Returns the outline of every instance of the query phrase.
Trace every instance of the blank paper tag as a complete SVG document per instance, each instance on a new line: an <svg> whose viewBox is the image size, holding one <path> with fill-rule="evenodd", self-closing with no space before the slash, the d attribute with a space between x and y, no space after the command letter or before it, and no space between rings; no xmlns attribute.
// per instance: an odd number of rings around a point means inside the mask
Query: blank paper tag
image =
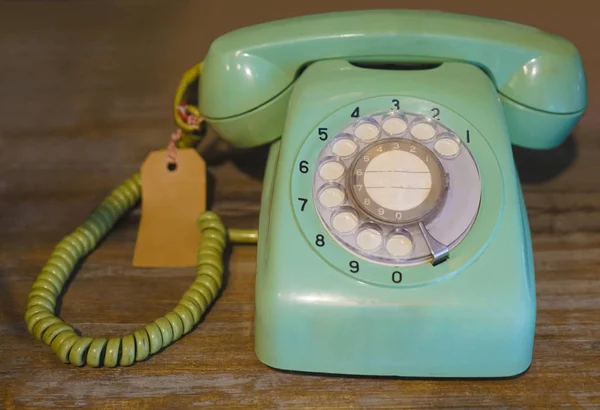
<svg viewBox="0 0 600 410"><path fill-rule="evenodd" d="M142 267L190 267L196 265L196 255L200 241L201 234L196 224L196 220L206 207L206 171L205 162L195 149L182 149L177 151L177 168L172 171L168 170L166 161L167 151L156 151L151 153L141 167L142 194L141 205L141 219L133 259L133 266Z"/></svg>

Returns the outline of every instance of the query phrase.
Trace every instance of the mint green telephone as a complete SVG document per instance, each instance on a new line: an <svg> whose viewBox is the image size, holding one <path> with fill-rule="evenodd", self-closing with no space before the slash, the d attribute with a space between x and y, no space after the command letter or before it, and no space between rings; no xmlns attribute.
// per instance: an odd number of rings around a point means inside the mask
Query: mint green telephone
<svg viewBox="0 0 600 410"><path fill-rule="evenodd" d="M572 129L586 108L586 80L577 49L565 40L533 28L495 20L428 11L379 10L332 13L287 19L236 30L214 41L203 63L199 84L199 110L209 126L234 146L249 147L271 143L266 169L259 226L256 289L255 342L258 359L274 368L309 372L420 377L501 377L522 374L531 364L536 313L534 268L527 216L511 150L511 144L544 150L560 144ZM200 220L208 262L197 270L215 286L188 295L162 322L158 320L122 340L109 341L66 334L37 292L31 297L26 316L32 332L54 349L65 362L96 365L130 364L148 356L189 330L216 295L215 287L220 284L214 254L222 251L225 229L213 215Z"/></svg>

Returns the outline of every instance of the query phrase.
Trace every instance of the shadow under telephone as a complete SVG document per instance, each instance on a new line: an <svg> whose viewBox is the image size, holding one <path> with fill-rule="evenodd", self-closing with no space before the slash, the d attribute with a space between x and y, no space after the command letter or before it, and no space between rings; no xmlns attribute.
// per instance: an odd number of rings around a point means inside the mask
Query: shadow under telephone
<svg viewBox="0 0 600 410"><path fill-rule="evenodd" d="M510 144L544 150L559 145L583 114L587 102L586 81L580 57L572 43L538 29L491 19L430 11L372 10L321 14L274 21L234 31L214 40L204 61L187 74L184 83L199 77L198 107L193 109L224 139L235 146L249 148L269 143L259 224L256 287L255 348L260 360L273 368L324 373L421 377L502 377L520 374L531 364L536 316L535 278L528 221ZM217 215L209 211L198 219L203 233L197 279L173 311L129 335L111 339L82 337L55 315L56 300L76 262L93 248L121 215L138 202L139 192L139 174L114 191L80 228L64 239L56 248L32 288L25 317L31 334L53 348L62 361L79 365L104 366L128 365L151 356L189 331L217 296L222 282L222 251L226 241L243 237L224 227Z"/></svg>

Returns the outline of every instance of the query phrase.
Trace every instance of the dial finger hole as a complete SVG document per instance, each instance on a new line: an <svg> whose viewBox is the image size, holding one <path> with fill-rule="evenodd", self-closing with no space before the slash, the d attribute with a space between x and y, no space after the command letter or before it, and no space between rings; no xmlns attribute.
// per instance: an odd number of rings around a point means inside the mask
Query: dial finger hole
<svg viewBox="0 0 600 410"><path fill-rule="evenodd" d="M407 123L402 117L394 115L389 117L385 119L382 125L383 130L389 135L394 136L400 135L406 131L408 127Z"/></svg>
<svg viewBox="0 0 600 410"><path fill-rule="evenodd" d="M410 132L412 136L421 141L427 141L434 137L436 132L434 126L430 124L425 122L421 122L416 124L412 126Z"/></svg>
<svg viewBox="0 0 600 410"><path fill-rule="evenodd" d="M357 144L349 137L340 137L333 143L332 148L332 152L336 155L342 157L347 157L353 155L357 150Z"/></svg>
<svg viewBox="0 0 600 410"><path fill-rule="evenodd" d="M362 249L366 251L372 251L377 249L381 246L382 242L382 236L381 231L376 225L368 224L362 227L356 238L356 242L358 246Z"/></svg>
<svg viewBox="0 0 600 410"><path fill-rule="evenodd" d="M354 128L354 132L355 136L365 142L369 142L375 140L379 135L380 131L378 123L373 119L366 119L356 124L358 125Z"/></svg>
<svg viewBox="0 0 600 410"><path fill-rule="evenodd" d="M337 184L332 184L326 186L322 188L319 194L319 202L324 206L329 208L336 207L342 204L345 199L345 195L343 190L341 186Z"/></svg>
<svg viewBox="0 0 600 410"><path fill-rule="evenodd" d="M386 249L390 255L397 257L405 257L409 256L412 252L414 246L412 241L410 237L406 234L402 233L396 233L389 237L386 243Z"/></svg>
<svg viewBox="0 0 600 410"><path fill-rule="evenodd" d="M335 160L327 160L322 163L319 169L319 174L322 179L330 181L336 180L340 178L344 173L345 169L343 164Z"/></svg>
<svg viewBox="0 0 600 410"><path fill-rule="evenodd" d="M441 156L447 158L451 158L455 157L458 153L460 148L459 143L455 139L447 137L443 137L436 141L434 145L435 151Z"/></svg>
<svg viewBox="0 0 600 410"><path fill-rule="evenodd" d="M334 214L331 222L334 229L341 233L347 233L353 231L357 227L358 223L358 215L353 209L349 208L345 208Z"/></svg>

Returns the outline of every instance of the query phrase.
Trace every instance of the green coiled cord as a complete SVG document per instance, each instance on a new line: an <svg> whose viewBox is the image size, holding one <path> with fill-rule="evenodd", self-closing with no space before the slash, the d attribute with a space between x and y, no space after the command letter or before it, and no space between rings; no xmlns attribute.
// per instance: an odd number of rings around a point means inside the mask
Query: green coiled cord
<svg viewBox="0 0 600 410"><path fill-rule="evenodd" d="M216 213L208 211L199 216L197 222L203 236L197 255L196 279L172 311L128 335L121 337L106 338L100 337L96 338L79 336L74 329L55 315L56 302L66 282L79 260L88 254L111 229L124 214L137 203L141 195L140 173L136 173L113 191L87 219L86 221L57 245L33 285L29 297L25 318L29 332L36 338L52 348L62 362L79 366L86 365L96 367L104 365L108 367L127 366L145 359L171 344L189 332L198 322L217 296L222 286L223 268L222 255L226 242L226 229ZM235 231L233 236L243 242L251 242L257 237L253 231Z"/></svg>

